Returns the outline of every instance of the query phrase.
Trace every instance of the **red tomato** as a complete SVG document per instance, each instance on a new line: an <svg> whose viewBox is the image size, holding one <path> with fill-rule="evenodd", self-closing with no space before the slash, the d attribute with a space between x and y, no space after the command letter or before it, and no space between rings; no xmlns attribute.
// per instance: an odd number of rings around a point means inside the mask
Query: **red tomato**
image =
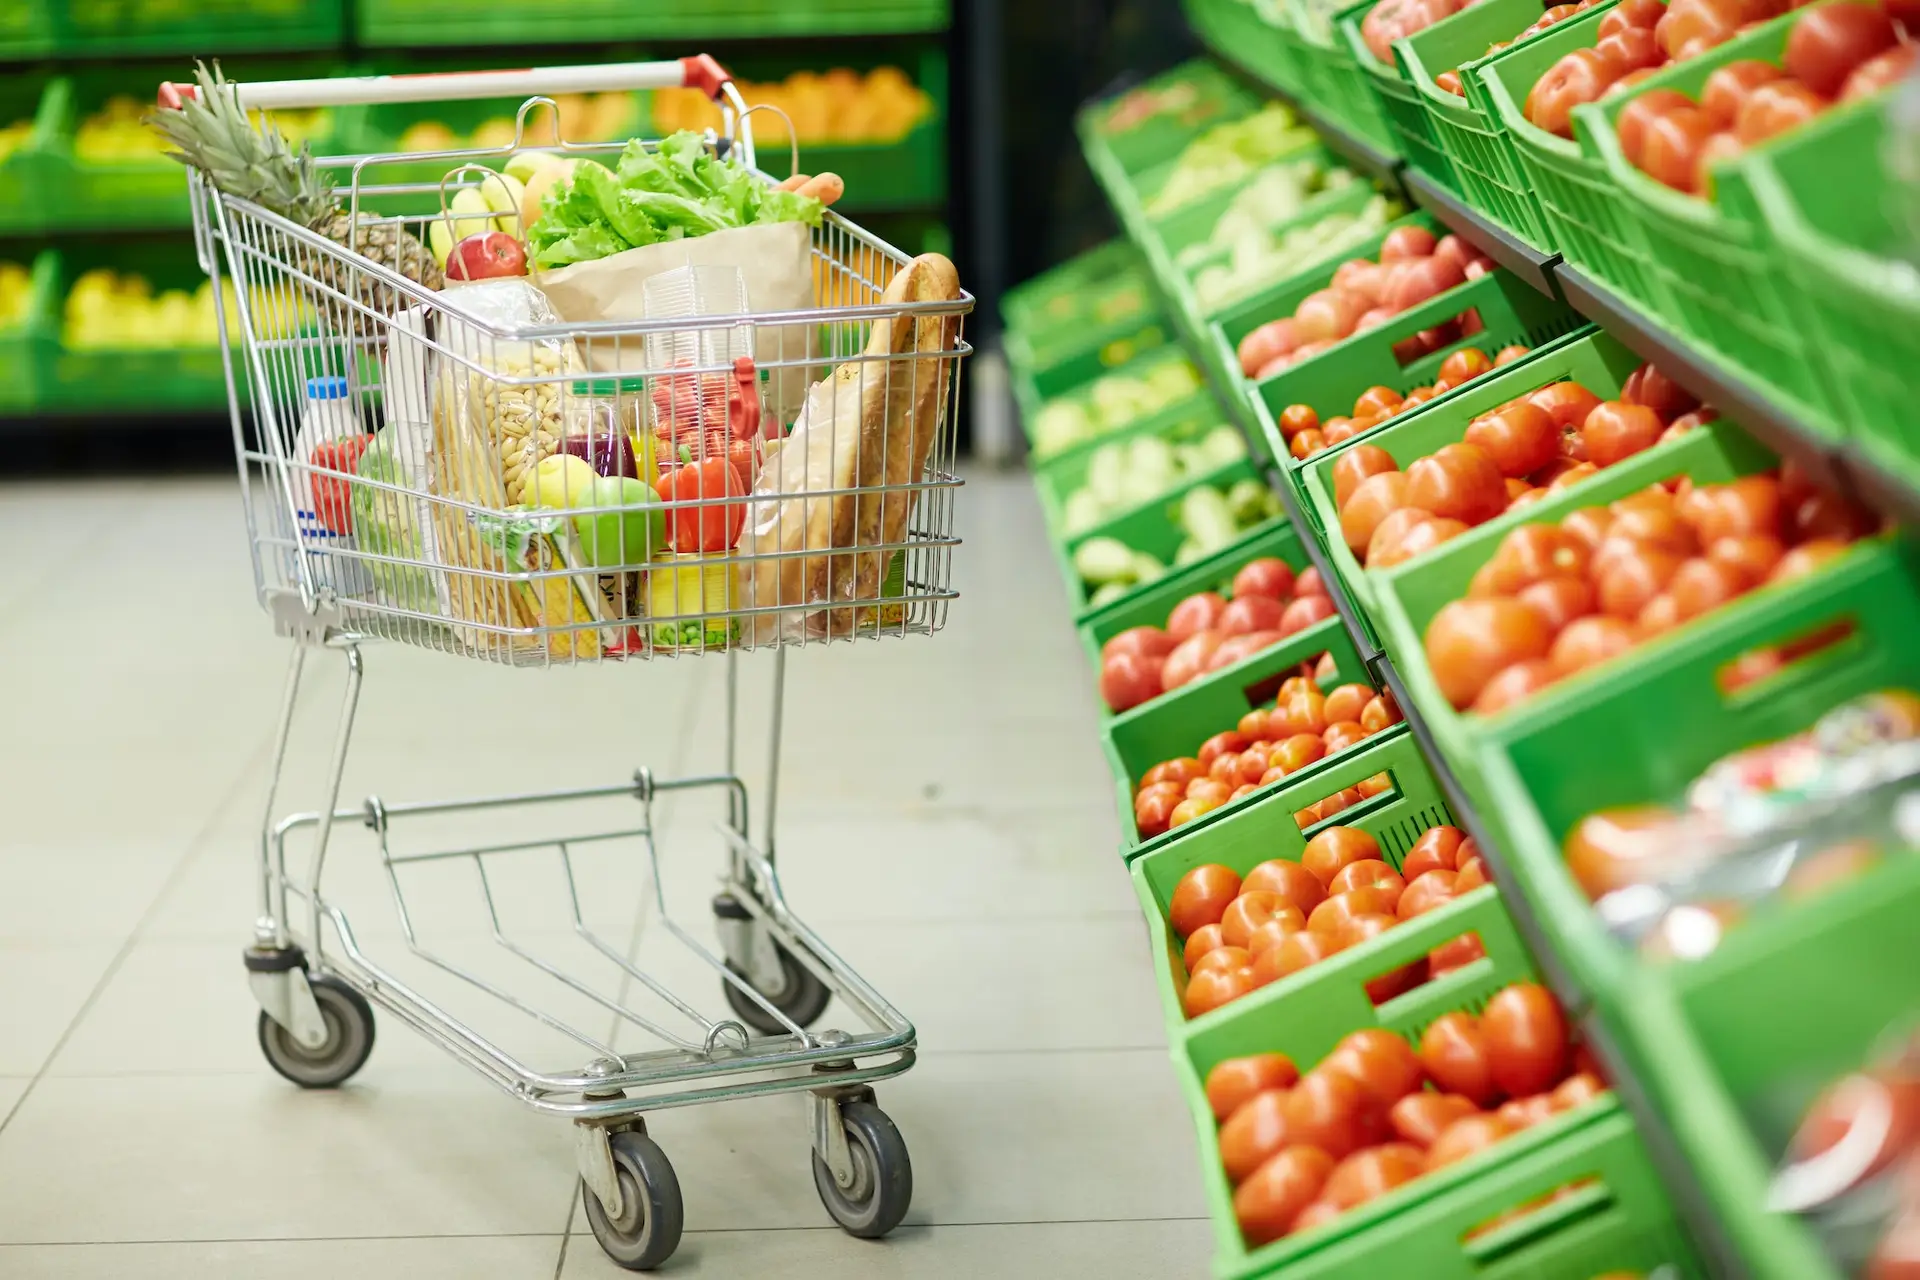
<svg viewBox="0 0 1920 1280"><path fill-rule="evenodd" d="M1768 579L1769 583L1785 582L1812 572L1828 561L1845 553L1849 544L1837 539L1817 539L1795 547L1784 555Z"/></svg>
<svg viewBox="0 0 1920 1280"><path fill-rule="evenodd" d="M1493 1075L1490 1054L1477 1019L1470 1013L1457 1011L1444 1014L1430 1025L1422 1036L1419 1053L1425 1073L1442 1090L1463 1096L1482 1107L1491 1106L1502 1092Z"/></svg>
<svg viewBox="0 0 1920 1280"><path fill-rule="evenodd" d="M1309 567L1299 574L1296 581L1295 592L1296 597L1316 595L1325 596L1327 593L1317 568Z"/></svg>
<svg viewBox="0 0 1920 1280"><path fill-rule="evenodd" d="M1321 736L1329 755L1342 751L1358 743L1368 736L1363 727L1356 722L1344 721L1330 724Z"/></svg>
<svg viewBox="0 0 1920 1280"><path fill-rule="evenodd" d="M1321 289L1308 295L1297 307L1294 317L1300 333L1309 341L1338 342L1355 332L1359 318L1368 308L1363 298L1339 289Z"/></svg>
<svg viewBox="0 0 1920 1280"><path fill-rule="evenodd" d="M1323 595L1300 595L1287 605L1282 615L1278 629L1283 637L1297 633L1326 618L1334 616L1336 611L1330 599Z"/></svg>
<svg viewBox="0 0 1920 1280"><path fill-rule="evenodd" d="M1216 592L1208 591L1189 596L1174 607L1167 619L1166 632L1176 643L1185 641L1204 630L1216 629L1220 616L1226 608L1226 601Z"/></svg>
<svg viewBox="0 0 1920 1280"><path fill-rule="evenodd" d="M1195 931L1187 938L1183 951L1183 962L1190 974L1199 961L1209 952L1224 945L1220 925L1216 923L1203 926Z"/></svg>
<svg viewBox="0 0 1920 1280"><path fill-rule="evenodd" d="M1352 939L1348 937L1347 928L1357 917L1379 915L1391 918L1399 896L1390 889L1377 886L1364 886L1349 891L1332 893L1309 915L1308 924L1309 931L1340 939L1343 945L1352 945Z"/></svg>
<svg viewBox="0 0 1920 1280"><path fill-rule="evenodd" d="M1595 49L1614 68L1616 81L1631 73L1656 67L1667 61L1652 32L1643 28L1633 28L1602 37L1596 42Z"/></svg>
<svg viewBox="0 0 1920 1280"><path fill-rule="evenodd" d="M1237 351L1244 375L1253 378L1266 366L1293 353L1305 341L1291 316L1267 322L1258 327L1241 340Z"/></svg>
<svg viewBox="0 0 1920 1280"><path fill-rule="evenodd" d="M1682 415L1699 407L1699 401L1651 363L1639 367L1628 379L1622 390L1621 399L1627 403L1640 405L1653 409L1663 422L1670 422Z"/></svg>
<svg viewBox="0 0 1920 1280"><path fill-rule="evenodd" d="M1486 871L1484 859L1477 856L1468 857L1463 854L1457 876L1455 886L1457 893L1464 894L1492 881Z"/></svg>
<svg viewBox="0 0 1920 1280"><path fill-rule="evenodd" d="M1325 756L1326 748L1323 738L1315 734L1301 733L1289 735L1269 751L1267 762L1270 768L1279 768L1290 775Z"/></svg>
<svg viewBox="0 0 1920 1280"><path fill-rule="evenodd" d="M1328 934L1303 930L1285 937L1276 945L1256 955L1254 967L1256 976L1264 982L1283 978L1310 966L1341 950L1343 946L1340 940Z"/></svg>
<svg viewBox="0 0 1920 1280"><path fill-rule="evenodd" d="M1288 1089L1298 1080L1299 1073L1293 1061L1284 1053L1268 1052L1227 1059L1216 1064L1207 1074L1204 1088L1216 1121L1225 1122L1246 1102L1263 1091Z"/></svg>
<svg viewBox="0 0 1920 1280"><path fill-rule="evenodd" d="M1895 46L1899 38L1885 10L1878 5L1847 0L1810 8L1790 29L1782 58L1785 71L1823 99L1836 96L1853 70L1869 59Z"/></svg>
<svg viewBox="0 0 1920 1280"><path fill-rule="evenodd" d="M1551 384L1528 395L1526 401L1547 413L1557 431L1577 430L1587 415L1600 401L1598 397L1579 384L1568 380Z"/></svg>
<svg viewBox="0 0 1920 1280"><path fill-rule="evenodd" d="M1340 508L1341 535L1356 556L1364 553L1380 523L1392 512L1401 507L1414 505L1407 500L1409 475L1397 470L1383 470L1361 479Z"/></svg>
<svg viewBox="0 0 1920 1280"><path fill-rule="evenodd" d="M1263 976L1257 965L1258 960L1263 953L1278 946L1287 937L1305 930L1304 915L1296 908L1289 908L1285 913L1263 922L1250 932L1246 948L1256 961L1256 980L1263 983L1271 979L1271 975Z"/></svg>
<svg viewBox="0 0 1920 1280"><path fill-rule="evenodd" d="M1443 824L1432 827L1423 832L1410 848L1401 866L1401 874L1407 878L1409 885L1431 870L1454 870L1457 866L1460 846L1466 835L1459 827Z"/></svg>
<svg viewBox="0 0 1920 1280"><path fill-rule="evenodd" d="M1363 298L1371 306L1377 306L1383 289L1382 272L1379 264L1365 259L1350 259L1337 267L1330 283L1332 287L1344 290Z"/></svg>
<svg viewBox="0 0 1920 1280"><path fill-rule="evenodd" d="M1246 947L1253 929L1271 920L1288 920L1298 918L1302 928L1305 924L1300 908L1276 892L1268 891L1247 891L1243 890L1225 910L1220 921L1223 940L1230 947Z"/></svg>
<svg viewBox="0 0 1920 1280"><path fill-rule="evenodd" d="M1403 1097L1419 1089L1423 1078L1420 1058L1405 1039L1389 1031L1373 1028L1352 1032L1343 1039L1315 1070L1345 1073L1359 1084L1371 1102L1382 1111L1389 1109Z"/></svg>
<svg viewBox="0 0 1920 1280"><path fill-rule="evenodd" d="M1368 567L1383 568L1402 563L1409 558L1405 546L1406 539L1418 527L1435 519L1431 513L1417 508L1403 506L1390 511L1375 525L1373 533L1360 557L1362 564Z"/></svg>
<svg viewBox="0 0 1920 1280"><path fill-rule="evenodd" d="M1255 1090L1231 1108L1218 1133L1223 1168L1231 1182L1241 1182L1288 1142L1284 1114L1286 1092L1294 1080L1289 1080L1284 1084L1271 1084ZM1214 1094L1210 1076L1208 1094L1211 1103ZM1260 1072L1271 1073L1272 1067L1262 1067ZM1246 1063L1250 1059L1232 1060Z"/></svg>
<svg viewBox="0 0 1920 1280"><path fill-rule="evenodd" d="M1168 919L1175 932L1184 938L1206 925L1219 924L1227 909L1241 889L1240 877L1232 869L1220 864L1203 864L1188 871L1177 883L1169 904Z"/></svg>
<svg viewBox="0 0 1920 1280"><path fill-rule="evenodd" d="M1366 704L1376 696L1375 690L1367 684L1352 683L1336 687L1325 696L1324 710L1330 722L1357 721Z"/></svg>
<svg viewBox="0 0 1920 1280"><path fill-rule="evenodd" d="M1437 375L1452 385L1457 386L1491 371L1494 366L1492 361L1481 349L1468 347L1452 353L1445 358Z"/></svg>
<svg viewBox="0 0 1920 1280"><path fill-rule="evenodd" d="M1571 1110L1599 1096L1607 1091L1604 1083L1595 1075L1586 1071L1579 1071L1563 1082L1554 1090L1551 1096L1555 1109L1560 1111Z"/></svg>
<svg viewBox="0 0 1920 1280"><path fill-rule="evenodd" d="M1207 951L1190 969L1190 977L1213 971L1231 971L1252 965L1252 954L1244 946L1226 944Z"/></svg>
<svg viewBox="0 0 1920 1280"><path fill-rule="evenodd" d="M1159 672L1162 691L1170 691L1182 687L1206 671L1214 655L1228 638L1223 631L1208 629L1196 632L1184 639L1166 658Z"/></svg>
<svg viewBox="0 0 1920 1280"><path fill-rule="evenodd" d="M1742 594L1750 585L1742 573L1702 557L1694 557L1681 565L1668 585L1667 593L1672 597L1676 622L1684 622L1713 610Z"/></svg>
<svg viewBox="0 0 1920 1280"><path fill-rule="evenodd" d="M1377 841L1365 831L1353 827L1335 826L1317 834L1305 845L1300 864L1324 886L1329 885L1340 870L1351 863L1380 857L1380 848Z"/></svg>
<svg viewBox="0 0 1920 1280"><path fill-rule="evenodd" d="M1421 984L1427 977L1425 962L1418 960L1394 969L1366 982L1363 990L1375 1006L1385 1003ZM1368 912L1352 917L1343 927L1340 937L1346 947L1356 947L1394 929L1400 922L1388 912Z"/></svg>
<svg viewBox="0 0 1920 1280"><path fill-rule="evenodd" d="M1230 636L1277 629L1284 611L1283 604L1265 595L1252 594L1238 597L1228 604L1219 616L1217 627Z"/></svg>
<svg viewBox="0 0 1920 1280"><path fill-rule="evenodd" d="M1366 1113L1371 1105L1365 1092L1351 1077L1337 1072L1313 1071L1304 1076L1287 1096L1284 1113L1289 1140L1318 1148L1337 1158L1343 1158L1362 1145L1367 1135Z"/></svg>
<svg viewBox="0 0 1920 1280"><path fill-rule="evenodd" d="M1325 898L1325 887L1315 875L1300 863L1285 858L1275 858L1259 864L1246 874L1242 891L1259 891L1275 893L1304 913L1309 912Z"/></svg>
<svg viewBox="0 0 1920 1280"><path fill-rule="evenodd" d="M1426 1153L1426 1166L1429 1171L1439 1169L1468 1157L1510 1135L1513 1131L1510 1124L1496 1115L1478 1114L1458 1119L1437 1137Z"/></svg>
<svg viewBox="0 0 1920 1280"><path fill-rule="evenodd" d="M1423 873L1408 883L1397 903L1396 914L1403 922L1447 904L1457 896L1454 886L1456 872L1445 869L1435 869Z"/></svg>
<svg viewBox="0 0 1920 1280"><path fill-rule="evenodd" d="M1637 620L1649 602L1664 591L1684 559L1682 555L1643 543L1615 543L1611 541L1600 549L1603 556L1612 544L1623 546L1621 554L1608 559L1604 569L1596 559L1596 592L1601 611L1626 620Z"/></svg>
<svg viewBox="0 0 1920 1280"><path fill-rule="evenodd" d="M1326 1180L1323 1193L1326 1201L1341 1209L1349 1209L1368 1202L1424 1174L1426 1165L1424 1152L1416 1146L1404 1143L1390 1143L1368 1148L1350 1155L1335 1168Z"/></svg>
<svg viewBox="0 0 1920 1280"><path fill-rule="evenodd" d="M1296 1145L1280 1150L1261 1166L1234 1192L1235 1218L1249 1247L1257 1247L1287 1235L1306 1211L1314 1207L1318 1193L1334 1167L1334 1159L1325 1151L1310 1145Z"/></svg>
<svg viewBox="0 0 1920 1280"><path fill-rule="evenodd" d="M1782 80L1763 85L1753 90L1742 107L1736 120L1734 132L1743 144L1752 146L1794 128L1822 112L1829 105L1826 100L1798 81Z"/></svg>
<svg viewBox="0 0 1920 1280"><path fill-rule="evenodd" d="M1648 124L1639 167L1653 179L1676 190L1691 193L1695 191L1700 155L1708 140L1716 131L1712 121L1703 111L1694 107L1678 107L1655 118Z"/></svg>
<svg viewBox="0 0 1920 1280"><path fill-rule="evenodd" d="M1385 305L1397 312L1408 310L1465 282L1465 271L1455 259L1436 256L1405 264L1390 286ZM1454 340L1450 337L1443 341L1436 341L1428 350L1436 350Z"/></svg>
<svg viewBox="0 0 1920 1280"><path fill-rule="evenodd" d="M1185 798L1183 785L1176 783L1161 783L1143 789L1135 799L1134 816L1137 830L1143 839L1155 837L1170 829L1173 811Z"/></svg>
<svg viewBox="0 0 1920 1280"><path fill-rule="evenodd" d="M1413 463L1407 471L1403 505L1424 509L1441 518L1454 519L1473 526L1495 516L1505 509L1507 498L1503 475L1487 452L1469 443L1446 444L1434 453Z"/></svg>
<svg viewBox="0 0 1920 1280"><path fill-rule="evenodd" d="M1685 94L1669 89L1655 89L1636 95L1621 108L1615 119L1615 131L1623 156L1637 167L1643 167L1644 146L1649 125L1656 119L1675 109L1688 108L1695 104ZM1579 426L1578 420L1571 425Z"/></svg>
<svg viewBox="0 0 1920 1280"><path fill-rule="evenodd" d="M1499 1108L1496 1115L1516 1132L1523 1130L1551 1118L1556 1111L1550 1095L1543 1093L1508 1101Z"/></svg>
<svg viewBox="0 0 1920 1280"><path fill-rule="evenodd" d="M1102 646L1101 654L1103 661L1121 653L1128 653L1146 657L1158 657L1163 658L1175 648L1178 642L1160 628L1149 626L1136 626L1123 631L1109 638Z"/></svg>
<svg viewBox="0 0 1920 1280"><path fill-rule="evenodd" d="M1836 539L1846 541L1872 534L1878 526L1878 519L1873 513L1828 490L1818 490L1791 506L1788 522L1791 527L1791 537L1796 540Z"/></svg>
<svg viewBox="0 0 1920 1280"><path fill-rule="evenodd" d="M1188 983L1183 1002L1188 1018L1198 1017L1238 998L1256 986L1252 968L1205 970L1193 976Z"/></svg>
<svg viewBox="0 0 1920 1280"><path fill-rule="evenodd" d="M1380 264L1425 258L1434 254L1438 242L1430 230L1418 226L1400 226L1389 232L1382 241L1379 257Z"/></svg>
<svg viewBox="0 0 1920 1280"><path fill-rule="evenodd" d="M1445 1129L1458 1120L1477 1113L1478 1109L1472 1101L1455 1094L1422 1090L1407 1095L1394 1105L1389 1115L1389 1122L1394 1132L1403 1140L1423 1148L1430 1146Z"/></svg>
<svg viewBox="0 0 1920 1280"><path fill-rule="evenodd" d="M1400 723L1404 718L1393 701L1390 694L1383 693L1370 702L1362 712L1361 723L1364 730L1370 735L1378 733L1395 723Z"/></svg>
<svg viewBox="0 0 1920 1280"><path fill-rule="evenodd" d="M1239 752L1245 750L1251 740L1236 730L1230 730L1215 735L1202 744L1198 752L1198 759L1202 765L1210 765L1215 757L1226 752Z"/></svg>
<svg viewBox="0 0 1920 1280"><path fill-rule="evenodd" d="M1307 430L1317 430L1320 425L1317 413L1311 406L1303 404L1292 404L1282 411L1278 424L1285 440L1291 441L1293 437Z"/></svg>
<svg viewBox="0 0 1920 1280"><path fill-rule="evenodd" d="M1720 130L1731 129L1734 125L1740 109L1752 91L1760 85L1780 79L1785 74L1781 68L1755 59L1743 59L1724 64L1709 75L1700 92L1700 105Z"/></svg>
<svg viewBox="0 0 1920 1280"><path fill-rule="evenodd" d="M1558 675L1564 677L1606 662L1632 648L1639 638L1632 624L1617 617L1592 616L1575 619L1556 637L1547 659Z"/></svg>
<svg viewBox="0 0 1920 1280"><path fill-rule="evenodd" d="M1515 594L1536 583L1558 578L1584 576L1588 570L1592 553L1577 535L1553 525L1533 524L1517 527L1504 537L1492 557L1475 574L1470 583L1469 595L1475 599Z"/></svg>
<svg viewBox="0 0 1920 1280"><path fill-rule="evenodd" d="M1838 101L1845 103L1875 94L1901 81L1909 75L1916 59L1915 46L1908 44L1901 44L1874 56L1859 64L1848 77L1841 89ZM1916 23L1908 22L1907 27L1910 32L1915 29Z"/></svg>
<svg viewBox="0 0 1920 1280"><path fill-rule="evenodd" d="M1589 615L1597 609L1597 593L1586 578L1554 577L1530 584L1517 592L1517 598L1540 614L1549 628L1557 634L1563 627L1576 618Z"/></svg>
<svg viewBox="0 0 1920 1280"><path fill-rule="evenodd" d="M1656 37L1664 51L1675 60L1682 60L1731 39L1746 19L1737 11L1738 6L1727 4L1722 0L1674 0L1654 27Z"/></svg>
<svg viewBox="0 0 1920 1280"><path fill-rule="evenodd" d="M1428 961L1430 977L1436 981L1455 970L1471 964L1485 957L1484 947L1476 934L1465 934L1429 952ZM1467 859L1467 867L1477 867L1482 865L1480 858ZM1467 872L1464 868L1457 878L1456 884L1466 879Z"/></svg>
<svg viewBox="0 0 1920 1280"><path fill-rule="evenodd" d="M1504 1092L1517 1097L1548 1091L1567 1075L1571 1052L1566 1020L1557 999L1541 985L1524 983L1506 987L1492 998L1481 1015L1480 1026L1493 1079Z"/></svg>
<svg viewBox="0 0 1920 1280"><path fill-rule="evenodd" d="M1479 449L1488 457L1503 476L1515 478L1525 476L1552 461L1559 453L1560 434L1551 415L1541 407L1524 399L1516 401L1473 419L1464 433L1464 443Z"/></svg>
<svg viewBox="0 0 1920 1280"><path fill-rule="evenodd" d="M1379 888L1390 895L1396 905L1406 886L1406 881L1386 862L1376 859L1362 859L1343 866L1328 884L1329 894L1342 894L1365 887Z"/></svg>
<svg viewBox="0 0 1920 1280"><path fill-rule="evenodd" d="M1598 100L1607 87L1619 76L1612 63L1595 49L1585 48L1572 51L1553 64L1528 93L1523 111L1527 120L1544 131L1566 138L1572 138L1571 110L1577 105Z"/></svg>
<svg viewBox="0 0 1920 1280"><path fill-rule="evenodd" d="M1497 715L1548 687L1560 677L1551 660L1540 658L1517 662L1495 673L1482 688L1470 708L1473 714L1485 716Z"/></svg>
<svg viewBox="0 0 1920 1280"><path fill-rule="evenodd" d="M1342 452L1331 468L1337 511L1343 510L1359 485L1371 476L1398 471L1397 462L1384 450L1368 444L1360 444Z"/></svg>
<svg viewBox="0 0 1920 1280"><path fill-rule="evenodd" d="M1552 638L1539 614L1515 599L1455 600L1442 607L1428 627L1425 638L1425 655L1442 694L1458 709L1470 707L1492 676L1515 663L1545 656Z"/></svg>
<svg viewBox="0 0 1920 1280"><path fill-rule="evenodd" d="M1231 589L1234 600L1241 601L1251 597L1261 597L1282 603L1290 599L1294 590L1294 572L1286 562L1275 557L1261 557L1246 563L1233 577Z"/></svg>
<svg viewBox="0 0 1920 1280"><path fill-rule="evenodd" d="M1151 658L1129 653L1119 653L1103 661L1100 679L1100 692L1109 709L1120 713L1158 696L1162 692L1161 671L1166 661L1161 658Z"/></svg>

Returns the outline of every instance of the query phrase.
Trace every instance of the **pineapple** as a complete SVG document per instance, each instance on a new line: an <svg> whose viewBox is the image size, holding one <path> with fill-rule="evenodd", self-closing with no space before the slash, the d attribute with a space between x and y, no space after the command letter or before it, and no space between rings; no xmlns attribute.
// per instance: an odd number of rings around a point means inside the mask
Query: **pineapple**
<svg viewBox="0 0 1920 1280"><path fill-rule="evenodd" d="M199 91L179 111L161 110L154 114L153 123L174 147L171 157L202 172L219 191L257 204L432 290L444 284L440 269L421 241L397 224L383 223L366 209L351 219L334 198L332 183L313 163L310 144L303 141L296 156L275 124L264 113L256 125L239 102L236 89L217 69L195 64ZM296 248L296 266L338 296L315 297L316 307L339 329L350 326L355 337L368 338L382 335L381 317L391 316L404 302L397 290L374 279L338 255ZM339 300L343 296L368 309L363 312Z"/></svg>

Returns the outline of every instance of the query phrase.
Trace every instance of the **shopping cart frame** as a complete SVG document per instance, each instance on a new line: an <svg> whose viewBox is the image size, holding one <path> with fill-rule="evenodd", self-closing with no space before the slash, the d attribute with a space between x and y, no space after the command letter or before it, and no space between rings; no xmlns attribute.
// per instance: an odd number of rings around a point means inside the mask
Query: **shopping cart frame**
<svg viewBox="0 0 1920 1280"><path fill-rule="evenodd" d="M450 800L339 804L365 673L364 647L375 640L410 638L364 627L301 555L294 581L269 582L258 505L250 492L246 505L258 589L277 631L293 641L276 730L258 860L260 911L245 957L263 1051L274 1069L303 1087L339 1086L361 1068L373 1046L373 1005L410 1026L520 1102L572 1121L585 1210L595 1236L616 1263L642 1271L662 1264L678 1244L683 1214L677 1177L645 1126L646 1112L786 1092L806 1091L815 1184L829 1213L853 1235L878 1238L899 1222L912 1198L911 1162L897 1127L875 1104L872 1084L907 1070L915 1059L915 1027L792 911L781 888L774 852L787 645L772 654L772 713L762 834L752 838L748 788L737 766L741 646L727 647L725 763L721 772L662 779L643 767L621 783ZM589 1048L592 1057L576 1069L544 1070L483 1034L377 959L323 885L334 828L351 822L373 833L410 954ZM722 103L732 158L751 167L750 112L719 65L705 56L672 62L426 77L383 77L240 86L241 102L260 108L484 97L520 92L698 86ZM401 877L414 863L471 863L491 914L492 941L541 974L667 1043L665 1048L626 1053L425 946L409 914ZM622 838L644 844L660 925L716 975L735 1017L709 1018L585 924L574 879L573 846ZM557 850L573 905L571 927L627 981L639 983L694 1027L681 1034L532 951L503 928L487 875L491 860ZM721 946L717 954L672 920L662 886L654 811L655 798L674 792L712 792L724 797L726 870L713 906ZM586 835L396 852L389 836L409 819L622 798L640 805L640 825ZM308 658L317 649L341 654L346 673L318 809L278 816L278 804ZM254 351L254 324L244 290L236 308L247 349L239 375L224 313L219 316L236 450L244 485L250 462L280 471L265 496L271 520L277 498L292 510L291 474L280 437L269 430L265 458L249 450L239 388L264 383ZM196 174L193 185L197 245L210 278L220 280L222 244L234 252L225 199ZM836 996L868 1026L863 1032L808 1029ZM311 845L304 873L289 869L289 842L297 838ZM350 209L358 213L363 169L384 156L355 159ZM932 354L957 361L966 350L955 329L955 349ZM166 85L161 104L178 105L183 90ZM531 107L550 98L534 96L519 111L520 130ZM446 153L455 162L499 151ZM388 272L407 293L417 287Z"/></svg>

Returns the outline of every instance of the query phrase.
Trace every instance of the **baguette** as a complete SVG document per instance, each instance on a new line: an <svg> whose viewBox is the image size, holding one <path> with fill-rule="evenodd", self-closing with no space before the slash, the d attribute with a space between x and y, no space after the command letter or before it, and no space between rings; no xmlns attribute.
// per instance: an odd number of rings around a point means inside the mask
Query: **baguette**
<svg viewBox="0 0 1920 1280"><path fill-rule="evenodd" d="M799 422L763 472L754 494L742 547L747 605L781 612L759 614L755 637L764 641L778 635L783 616L799 606L823 606L804 616L807 635L846 635L877 620L882 586L894 552L869 549L903 541L918 489L875 489L919 482L945 411L951 356L913 354L951 351L957 336L957 317L900 314L875 321L861 356L843 363L810 390ZM880 301L889 305L955 300L961 296L957 272L946 257L928 253L895 273Z"/></svg>

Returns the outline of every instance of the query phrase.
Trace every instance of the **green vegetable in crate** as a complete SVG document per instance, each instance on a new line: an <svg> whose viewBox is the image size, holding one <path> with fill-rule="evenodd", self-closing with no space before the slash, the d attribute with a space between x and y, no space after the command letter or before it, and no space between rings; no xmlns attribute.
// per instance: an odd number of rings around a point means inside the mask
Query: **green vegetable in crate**
<svg viewBox="0 0 1920 1280"><path fill-rule="evenodd" d="M819 199L770 187L742 167L722 161L710 152L700 135L685 130L668 136L654 150L638 139L627 143L614 170L588 160L579 164L565 184L545 197L542 216L527 230L527 245L538 266L556 267L603 258L630 248L698 236L725 229L780 222L801 222L818 227L825 207Z"/></svg>
<svg viewBox="0 0 1920 1280"><path fill-rule="evenodd" d="M1313 144L1318 139L1312 129L1302 124L1292 110L1280 103L1271 103L1247 117L1212 128L1188 144L1173 165L1158 191L1146 203L1146 212L1153 217L1164 216L1238 181L1275 159Z"/></svg>
<svg viewBox="0 0 1920 1280"><path fill-rule="evenodd" d="M1187 246L1176 255L1176 264L1188 270L1229 252L1244 240L1264 238L1268 230L1299 215L1312 195L1341 190L1357 181L1356 175L1344 168L1326 166L1317 156L1270 165L1261 171L1236 194L1214 224L1206 240Z"/></svg>
<svg viewBox="0 0 1920 1280"><path fill-rule="evenodd" d="M1183 360L1160 360L1143 373L1116 372L1102 376L1082 390L1043 405L1033 424L1033 446L1036 457L1048 457L1146 417L1198 391L1203 383L1197 367Z"/></svg>
<svg viewBox="0 0 1920 1280"><path fill-rule="evenodd" d="M409 493L374 487L375 484L396 486L400 491L410 488L397 453L393 426L378 431L355 467L359 479L375 483L354 485L352 495L353 529L357 550L375 556L420 562L425 558L420 504ZM381 602L397 608L423 613L438 613L432 580L427 569L372 560L366 562Z"/></svg>
<svg viewBox="0 0 1920 1280"><path fill-rule="evenodd" d="M1319 264L1353 252L1405 212L1399 203L1377 194L1356 213L1335 213L1276 234L1264 229L1233 242L1227 260L1202 266L1193 274L1195 293L1203 311L1211 313Z"/></svg>
<svg viewBox="0 0 1920 1280"><path fill-rule="evenodd" d="M1245 442L1234 428L1219 424L1197 442L1177 444L1155 436L1103 446L1090 456L1085 484L1067 497L1062 510L1067 536L1080 534L1123 510L1152 500L1188 479L1245 457Z"/></svg>
<svg viewBox="0 0 1920 1280"><path fill-rule="evenodd" d="M442 272L424 245L399 225L384 222L363 205L351 219L335 199L332 180L314 166L310 143L302 142L296 155L271 119L254 122L240 104L236 87L215 68L196 62L197 93L181 99L177 109L159 109L151 119L175 149L169 157L201 171L220 193L252 201L430 290L443 285ZM299 251L297 265L326 288L359 306L331 305L325 309L357 337L384 336L383 319L402 307L406 300L395 290L340 256Z"/></svg>
<svg viewBox="0 0 1920 1280"><path fill-rule="evenodd" d="M1075 569L1088 584L1102 590L1118 586L1122 591L1163 576L1167 567L1151 555L1136 552L1115 538L1103 536L1088 539L1075 549L1072 559Z"/></svg>

